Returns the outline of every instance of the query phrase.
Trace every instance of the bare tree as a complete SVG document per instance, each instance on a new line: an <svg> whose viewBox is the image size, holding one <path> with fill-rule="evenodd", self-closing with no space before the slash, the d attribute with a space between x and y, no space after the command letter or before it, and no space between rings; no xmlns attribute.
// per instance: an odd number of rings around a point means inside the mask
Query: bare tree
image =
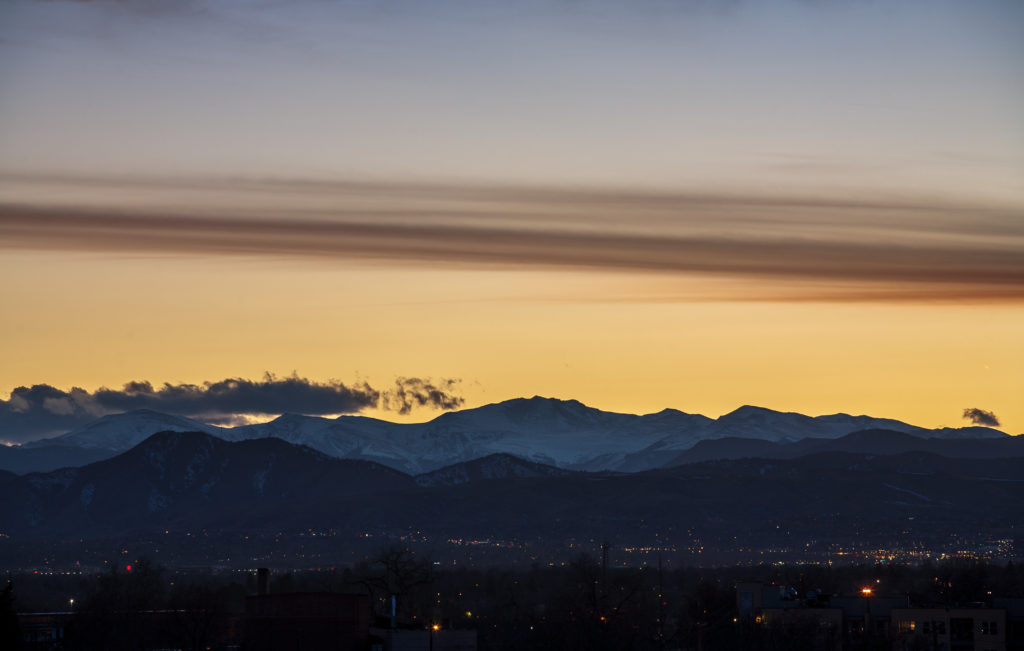
<svg viewBox="0 0 1024 651"><path fill-rule="evenodd" d="M433 579L429 562L418 558L407 548L397 543L388 545L381 549L371 562L360 564L353 573L354 582L362 586L369 592L371 601L378 615L386 615L390 613L389 599L395 597L397 608L397 619L401 622L411 621L410 598L417 589L430 584Z"/></svg>

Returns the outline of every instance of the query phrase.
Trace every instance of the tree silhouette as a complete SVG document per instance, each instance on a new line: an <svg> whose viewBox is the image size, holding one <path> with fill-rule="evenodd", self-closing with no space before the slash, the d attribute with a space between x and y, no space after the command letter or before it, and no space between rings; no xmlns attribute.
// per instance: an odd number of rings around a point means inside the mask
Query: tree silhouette
<svg viewBox="0 0 1024 651"><path fill-rule="evenodd" d="M394 596L396 600L396 615L399 622L406 623L410 622L413 611L410 600L416 590L430 584L433 579L429 562L418 558L404 546L397 544L391 544L382 548L371 562L360 564L353 572L353 581L367 590L377 615L386 616L390 613L390 597Z"/></svg>
<svg viewBox="0 0 1024 651"><path fill-rule="evenodd" d="M116 567L98 578L95 589L84 597L76 614L73 628L75 647L83 649L101 649L113 651L127 651L149 647L151 642L159 633L151 624L146 615L163 606L163 570L144 559L134 564L131 571L120 572Z"/></svg>
<svg viewBox="0 0 1024 651"><path fill-rule="evenodd" d="M15 598L13 592L13 583L9 580L7 585L0 593L0 648L16 651L22 649L22 636L14 605Z"/></svg>

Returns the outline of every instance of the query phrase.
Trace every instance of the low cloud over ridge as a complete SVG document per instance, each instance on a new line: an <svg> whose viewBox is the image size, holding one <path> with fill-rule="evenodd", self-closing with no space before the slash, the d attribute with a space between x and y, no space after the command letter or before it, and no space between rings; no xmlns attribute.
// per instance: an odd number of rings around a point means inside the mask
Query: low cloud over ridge
<svg viewBox="0 0 1024 651"><path fill-rule="evenodd" d="M393 387L378 389L365 382L347 384L334 380L319 382L295 375L281 377L269 373L260 379L230 378L198 384L164 384L156 387L147 381L129 381L120 389L101 388L92 392L76 387L66 391L44 384L15 388L7 401L0 400L0 436L10 442L25 442L66 432L106 414L145 409L175 414L213 423L232 422L240 414L277 414L289 412L311 415L353 414L376 407L406 414L417 408L455 409L465 402L457 392L459 380L449 379L397 378Z"/></svg>
<svg viewBox="0 0 1024 651"><path fill-rule="evenodd" d="M1000 421L994 412L978 408L968 408L963 410L963 417L970 420L975 425L989 427L996 427L1000 426Z"/></svg>

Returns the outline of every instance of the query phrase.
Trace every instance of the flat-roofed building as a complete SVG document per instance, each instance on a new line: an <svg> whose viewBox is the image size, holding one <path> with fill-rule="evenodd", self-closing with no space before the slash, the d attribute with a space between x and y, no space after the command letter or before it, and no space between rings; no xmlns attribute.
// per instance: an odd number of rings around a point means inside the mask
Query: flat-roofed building
<svg viewBox="0 0 1024 651"><path fill-rule="evenodd" d="M978 607L974 608L900 608L892 610L894 648L901 651L905 649L944 649L950 651L1006 651L1007 614L1004 609Z"/></svg>

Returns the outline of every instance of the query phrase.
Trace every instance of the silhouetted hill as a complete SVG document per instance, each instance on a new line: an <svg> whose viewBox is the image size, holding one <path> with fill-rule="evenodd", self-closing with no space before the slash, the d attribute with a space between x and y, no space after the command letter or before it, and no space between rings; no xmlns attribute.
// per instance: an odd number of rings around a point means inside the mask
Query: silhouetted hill
<svg viewBox="0 0 1024 651"><path fill-rule="evenodd" d="M0 468L18 474L23 474L31 472L45 472L64 467L81 466L111 457L117 454L115 451L101 448L83 448L65 445L54 445L35 447L13 446L0 446Z"/></svg>
<svg viewBox="0 0 1024 651"><path fill-rule="evenodd" d="M163 432L154 435L122 455L79 468L68 468L48 473L32 473L9 482L0 496L0 517L11 530L25 529L42 534L47 532L81 535L94 535L152 528L195 528L205 526L270 526L293 505L340 496L379 494L415 486L411 477L372 462L334 459L309 448L292 445L274 438L231 443L200 432Z"/></svg>
<svg viewBox="0 0 1024 651"><path fill-rule="evenodd" d="M663 466L670 467L713 460L728 459L761 458L770 459L785 458L784 453L788 446L767 440L732 437L728 437L721 439L700 441L690 449L674 455Z"/></svg>
<svg viewBox="0 0 1024 651"><path fill-rule="evenodd" d="M916 452L886 457L826 452L798 459L777 461L754 459L698 463L664 470L618 475L577 474L561 477L513 479L439 487L406 502L406 517L442 530L468 531L474 535L505 535L592 536L697 530L752 541L764 531L774 535L776 526L791 528L802 536L854 535L857 530L880 532L914 519L915 526L952 530L982 531L996 523L1014 522L1024 518L1024 459L959 460Z"/></svg>
<svg viewBox="0 0 1024 651"><path fill-rule="evenodd" d="M311 449L274 439L228 442L200 433L161 433L120 456L88 466L12 478L0 493L0 521L12 539L85 538L156 530L281 531L311 528L343 531L433 531L445 536L572 537L699 531L704 535L751 538L776 535L783 526L808 535L855 535L857 531L886 531L911 522L930 531L985 531L999 523L1024 521L1024 458L959 459L918 452L886 456L825 451L790 460L744 459L706 462L630 474L569 472L499 454L431 474L420 485L411 477L371 462L333 459Z"/></svg>
<svg viewBox="0 0 1024 651"><path fill-rule="evenodd" d="M564 476L573 472L552 466L524 460L512 455L499 453L471 461L452 465L427 473L416 476L416 482L421 486L453 485L495 479Z"/></svg>
<svg viewBox="0 0 1024 651"><path fill-rule="evenodd" d="M763 458L770 459L791 459L822 452L842 452L862 454L889 455L911 452L925 452L946 457L966 459L979 459L1024 456L1024 437L981 438L973 439L928 438L890 430L871 429L854 432L836 439L808 438L793 442L775 442L756 439L731 438L701 441L692 448L673 457L664 467L669 467L717 459Z"/></svg>

